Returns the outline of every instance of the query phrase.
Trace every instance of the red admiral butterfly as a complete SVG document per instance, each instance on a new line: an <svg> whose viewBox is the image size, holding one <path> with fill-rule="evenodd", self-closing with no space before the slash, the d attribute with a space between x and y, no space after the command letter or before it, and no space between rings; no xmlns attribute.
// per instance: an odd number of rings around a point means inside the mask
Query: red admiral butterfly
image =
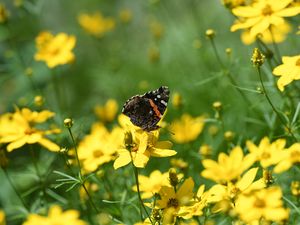
<svg viewBox="0 0 300 225"><path fill-rule="evenodd" d="M129 117L132 123L146 131L150 131L158 129L157 123L159 122L166 109L169 98L169 88L166 86L162 86L156 90L148 92L143 95L138 95L134 96L127 100L122 109L122 113Z"/></svg>

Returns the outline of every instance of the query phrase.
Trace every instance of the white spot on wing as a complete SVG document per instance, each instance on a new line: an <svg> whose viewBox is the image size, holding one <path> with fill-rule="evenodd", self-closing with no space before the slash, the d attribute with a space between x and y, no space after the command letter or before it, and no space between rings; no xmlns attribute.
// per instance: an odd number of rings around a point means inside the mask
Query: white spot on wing
<svg viewBox="0 0 300 225"><path fill-rule="evenodd" d="M167 103L163 100L159 101L164 105L167 106Z"/></svg>

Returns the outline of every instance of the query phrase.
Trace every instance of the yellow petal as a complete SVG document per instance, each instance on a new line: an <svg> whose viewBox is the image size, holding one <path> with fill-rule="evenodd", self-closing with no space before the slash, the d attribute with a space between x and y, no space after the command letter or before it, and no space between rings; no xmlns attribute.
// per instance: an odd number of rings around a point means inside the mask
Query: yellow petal
<svg viewBox="0 0 300 225"><path fill-rule="evenodd" d="M27 136L23 136L23 137L17 140L12 142L9 145L8 143L7 150L9 152L11 152L13 150L21 147L27 143Z"/></svg>
<svg viewBox="0 0 300 225"><path fill-rule="evenodd" d="M268 29L270 25L269 21L266 19L262 19L262 20L253 26L250 30L250 35L252 36L256 36L261 33L262 33Z"/></svg>
<svg viewBox="0 0 300 225"><path fill-rule="evenodd" d="M133 163L135 167L142 168L144 168L149 160L150 155L149 151L146 151L143 153L136 152L138 153L136 154L134 160L133 158Z"/></svg>
<svg viewBox="0 0 300 225"><path fill-rule="evenodd" d="M291 7L284 9L278 12L274 13L276 16L283 17L288 17L298 15L300 12L300 7Z"/></svg>
<svg viewBox="0 0 300 225"><path fill-rule="evenodd" d="M152 148L151 151L151 156L156 157L167 157L172 156L177 154L178 153L174 150L164 149L155 148Z"/></svg>
<svg viewBox="0 0 300 225"><path fill-rule="evenodd" d="M235 16L246 17L255 17L260 15L261 13L260 11L252 7L248 6L243 6L241 7L237 7L232 10L232 12Z"/></svg>
<svg viewBox="0 0 300 225"><path fill-rule="evenodd" d="M118 150L119 155L117 159L115 161L113 165L114 169L117 169L126 165L130 163L131 161L131 156L129 151L125 149L120 149L122 150Z"/></svg>
<svg viewBox="0 0 300 225"><path fill-rule="evenodd" d="M60 147L56 144L49 140L45 138L43 138L39 140L38 139L38 143L42 145L44 147L51 151L59 151L60 149Z"/></svg>
<svg viewBox="0 0 300 225"><path fill-rule="evenodd" d="M254 180L256 176L258 169L259 168L253 168L251 169L245 173L240 181L238 181L237 186L240 190L244 190L250 186L250 185Z"/></svg>

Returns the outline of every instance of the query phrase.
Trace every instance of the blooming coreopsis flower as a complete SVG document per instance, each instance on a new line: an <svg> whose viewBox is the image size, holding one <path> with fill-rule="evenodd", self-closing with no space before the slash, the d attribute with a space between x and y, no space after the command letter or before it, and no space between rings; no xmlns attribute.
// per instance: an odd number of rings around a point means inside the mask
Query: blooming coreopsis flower
<svg viewBox="0 0 300 225"><path fill-rule="evenodd" d="M188 205L193 199L193 194L194 182L192 178L187 178L177 191L175 191L174 187L171 187L163 186L160 190L159 194L161 199L157 200L157 207L164 210L164 217L168 215L171 211L175 218L177 216L177 212L179 211L181 207Z"/></svg>
<svg viewBox="0 0 300 225"><path fill-rule="evenodd" d="M281 92L282 91L283 91L285 86L291 83L292 81L300 79L300 55L296 55L298 56L293 56L291 57L287 56L283 56L282 59L283 64L280 65L273 69L273 75L280 76L279 80L277 82L277 86Z"/></svg>
<svg viewBox="0 0 300 225"><path fill-rule="evenodd" d="M97 169L101 165L109 162L115 159L117 153L116 151L121 147L123 142L124 132L120 127L115 127L110 133L107 129L102 123L97 123L92 126L91 132L89 135L85 136L83 140L79 143L78 148L78 158L82 161L82 165L85 171L91 172Z"/></svg>
<svg viewBox="0 0 300 225"><path fill-rule="evenodd" d="M54 35L47 31L41 33L37 36L36 41L37 52L34 57L36 61L44 61L49 68L53 68L59 65L67 64L74 61L75 57L74 53L72 51L75 46L76 42L76 38L72 35L68 35L65 33L61 33Z"/></svg>
<svg viewBox="0 0 300 225"><path fill-rule="evenodd" d="M261 39L264 43L269 44L274 42L277 43L283 42L286 38L287 34L291 31L291 26L289 23L285 22L281 24L280 24L277 26L272 25L269 29L260 34L259 35L258 37L254 37L250 35L250 30L245 30L241 35L241 39L244 44L248 45L253 43L256 39L257 38Z"/></svg>
<svg viewBox="0 0 300 225"><path fill-rule="evenodd" d="M93 14L80 14L78 17L78 21L81 27L88 33L97 37L103 37L104 34L114 29L115 27L115 20L111 18L106 18L99 12L97 12Z"/></svg>
<svg viewBox="0 0 300 225"><path fill-rule="evenodd" d="M225 153L221 152L218 157L218 162L210 159L205 159L201 161L205 169L200 173L204 177L210 179L218 183L224 184L231 181L235 180L240 177L241 174L246 170L254 163L255 159L254 155L248 155L244 156L242 149L238 146L231 150L230 154L226 155Z"/></svg>
<svg viewBox="0 0 300 225"><path fill-rule="evenodd" d="M5 219L5 215L4 211L0 210L0 225L6 225Z"/></svg>
<svg viewBox="0 0 300 225"><path fill-rule="evenodd" d="M196 139L202 131L204 126L204 117L202 116L197 117L193 118L193 117L187 114L183 114L179 120L174 120L170 126L170 131L175 134L171 136L173 137L172 138L175 142L180 143L187 143Z"/></svg>
<svg viewBox="0 0 300 225"><path fill-rule="evenodd" d="M132 16L132 11L129 9L123 8L125 9L120 10L119 13L119 17L121 22L124 23L128 23L132 20L133 14Z"/></svg>
<svg viewBox="0 0 300 225"><path fill-rule="evenodd" d="M104 106L97 105L94 109L95 114L104 122L112 122L115 118L118 111L118 105L117 101L113 99L109 99L105 104Z"/></svg>
<svg viewBox="0 0 300 225"><path fill-rule="evenodd" d="M130 163L132 161L135 167L144 168L149 160L150 156L157 157L167 157L175 155L178 152L168 149L172 147L172 143L168 141L158 141L159 134L158 130L150 132L145 132L141 130L139 131L129 131L125 134L124 143L124 147L118 150L118 157L114 163L114 168L117 169Z"/></svg>
<svg viewBox="0 0 300 225"><path fill-rule="evenodd" d="M27 108L17 109L15 113L9 113L5 114L0 117L0 143L7 143L7 149L9 152L19 148L26 144L33 144L37 143L41 145L47 149L51 151L57 151L61 148L59 146L48 139L44 136L51 134L59 133L61 130L57 129L44 130L37 128L37 125L43 123L47 120L56 114L47 110L40 111L42 112L32 111Z"/></svg>
<svg viewBox="0 0 300 225"><path fill-rule="evenodd" d="M249 141L246 142L247 147L250 153L251 154L255 155L256 160L259 161L262 167L265 168L269 167L269 166L277 164L281 159L283 156L284 152L284 148L286 143L285 139L278 139L275 141L271 143L268 137L264 137L260 142L258 146L256 146L253 142Z"/></svg>
<svg viewBox="0 0 300 225"><path fill-rule="evenodd" d="M294 144L284 151L284 153L280 159L280 162L275 166L274 171L276 173L280 173L285 171L291 168L294 164L299 163L300 163L300 143L296 143Z"/></svg>
<svg viewBox="0 0 300 225"><path fill-rule="evenodd" d="M67 224L78 225L86 225L88 224L84 221L79 219L79 212L75 210L69 210L63 211L60 206L54 205L49 209L48 216L42 216L35 214L29 214L26 221L22 224L25 225L63 225Z"/></svg>
<svg viewBox="0 0 300 225"><path fill-rule="evenodd" d="M234 183L230 182L225 185L218 184L213 186L209 191L210 198L207 200L211 203L218 203L214 206L213 211L215 212L224 211L228 211L229 208L234 208L234 203L237 196L241 194L245 194L249 193L254 190L258 190L264 188L265 186L264 179L262 178L258 180L254 181L257 174L258 168L253 168L249 170L243 175L243 176Z"/></svg>
<svg viewBox="0 0 300 225"><path fill-rule="evenodd" d="M300 13L300 7L296 6L289 6L294 0L259 0L248 6L242 6L234 8L232 11L233 14L238 17L238 19L235 24L231 27L231 31L235 31L239 29L250 29L250 35L255 38L258 34L263 33L271 27L271 25L277 26L285 22L284 21L283 17L289 17L294 16Z"/></svg>
<svg viewBox="0 0 300 225"><path fill-rule="evenodd" d="M162 173L158 170L154 170L149 176L149 177L143 175L139 175L138 177L139 181L139 188L142 193L141 196L143 199L152 198L155 193L159 193L160 190L162 186L169 186L171 187L169 179L169 174L168 172L164 173ZM137 191L136 184L133 188L134 191ZM182 175L180 175L178 176L182 178Z"/></svg>
<svg viewBox="0 0 300 225"><path fill-rule="evenodd" d="M280 188L274 186L267 189L262 189L251 193L246 195L239 195L235 203L235 211L239 216L241 220L248 224L254 224L254 222L258 222L262 219L271 222L279 222L288 219L289 213L287 209L283 208L283 203L281 199L282 197L282 192Z"/></svg>

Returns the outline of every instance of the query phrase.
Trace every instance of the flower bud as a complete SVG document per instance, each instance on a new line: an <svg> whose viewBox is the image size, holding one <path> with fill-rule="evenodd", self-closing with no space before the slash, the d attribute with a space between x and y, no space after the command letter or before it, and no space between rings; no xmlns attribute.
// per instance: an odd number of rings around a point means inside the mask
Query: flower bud
<svg viewBox="0 0 300 225"><path fill-rule="evenodd" d="M272 175L272 171L266 170L263 171L263 176L265 184L268 186L272 185L274 182L273 176Z"/></svg>
<svg viewBox="0 0 300 225"><path fill-rule="evenodd" d="M73 120L70 118L66 118L64 121L64 126L67 128L71 128L73 125Z"/></svg>
<svg viewBox="0 0 300 225"><path fill-rule="evenodd" d="M258 48L254 48L253 53L251 59L252 62L254 66L259 67L263 65L265 58L265 57Z"/></svg>
<svg viewBox="0 0 300 225"><path fill-rule="evenodd" d="M209 39L213 39L215 36L215 31L213 29L209 29L205 31L207 32L205 33L207 38Z"/></svg>
<svg viewBox="0 0 300 225"><path fill-rule="evenodd" d="M176 187L178 185L179 181L177 174L176 169L172 168L169 170L169 181L171 185L171 186Z"/></svg>

